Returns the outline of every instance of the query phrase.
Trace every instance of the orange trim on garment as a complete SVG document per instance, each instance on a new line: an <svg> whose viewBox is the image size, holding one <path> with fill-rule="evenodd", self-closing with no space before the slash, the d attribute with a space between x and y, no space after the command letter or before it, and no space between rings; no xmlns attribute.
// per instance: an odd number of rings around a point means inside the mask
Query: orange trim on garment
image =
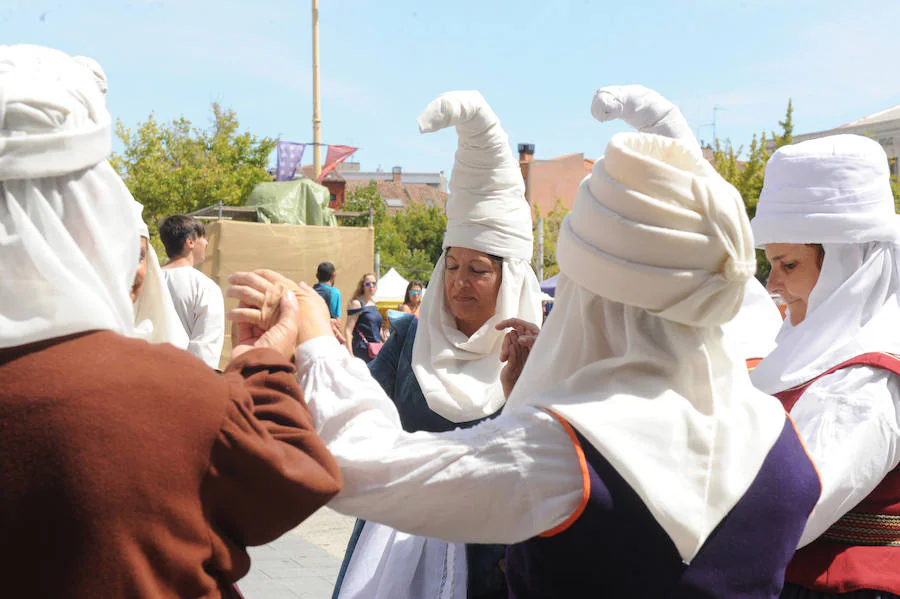
<svg viewBox="0 0 900 599"><path fill-rule="evenodd" d="M822 485L822 476L805 443L797 428L796 423L789 412L785 412L787 418L791 423L797 437L801 445L816 473L820 484L820 495L821 497Z"/></svg>
<svg viewBox="0 0 900 599"><path fill-rule="evenodd" d="M764 358L750 358L746 360L746 365L748 372L752 372L761 362Z"/></svg>
<svg viewBox="0 0 900 599"><path fill-rule="evenodd" d="M573 444L579 463L582 475L582 497L578 507L564 522L553 528L540 534L539 537L552 537L568 529L582 514L586 508L590 492L590 479L585 455L582 446L571 425L562 417L552 410L547 409L546 411L559 421L565 431Z"/></svg>

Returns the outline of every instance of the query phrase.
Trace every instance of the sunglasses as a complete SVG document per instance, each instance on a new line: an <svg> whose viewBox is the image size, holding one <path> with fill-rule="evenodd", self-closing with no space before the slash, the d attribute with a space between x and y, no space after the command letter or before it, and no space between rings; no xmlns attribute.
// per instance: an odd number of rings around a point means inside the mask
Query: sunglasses
<svg viewBox="0 0 900 599"><path fill-rule="evenodd" d="M412 290L408 293L410 293L410 295L420 295L422 292L422 290Z"/></svg>
<svg viewBox="0 0 900 599"><path fill-rule="evenodd" d="M365 282L364 285L366 287L376 287L378 283L374 282Z"/></svg>

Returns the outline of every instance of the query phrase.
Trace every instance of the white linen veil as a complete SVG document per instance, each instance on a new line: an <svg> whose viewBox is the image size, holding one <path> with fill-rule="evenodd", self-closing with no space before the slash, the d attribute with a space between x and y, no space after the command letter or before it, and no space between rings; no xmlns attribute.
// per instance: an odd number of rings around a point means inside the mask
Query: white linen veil
<svg viewBox="0 0 900 599"><path fill-rule="evenodd" d="M12 347L90 330L109 329L124 335L132 334L134 314L129 292L139 261L138 231L133 214L132 196L106 159L111 147L110 118L105 106L105 78L97 65L45 47L25 46L0 46L0 273L0 347Z"/></svg>
<svg viewBox="0 0 900 599"><path fill-rule="evenodd" d="M147 266L143 292L134 305L135 315L134 336L152 343L169 343L180 349L186 349L189 343L189 337L182 324L175 309L168 286L165 282L156 252L149 242L149 230L141 218L142 205L136 204L136 210L140 237L148 239Z"/></svg>

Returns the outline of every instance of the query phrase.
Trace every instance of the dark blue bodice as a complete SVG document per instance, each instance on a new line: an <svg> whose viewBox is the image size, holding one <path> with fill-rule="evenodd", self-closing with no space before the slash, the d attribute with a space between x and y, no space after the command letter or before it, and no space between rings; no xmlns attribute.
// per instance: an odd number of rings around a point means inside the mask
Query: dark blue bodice
<svg viewBox="0 0 900 599"><path fill-rule="evenodd" d="M536 537L507 548L507 577L511 599L580 597L650 599L774 599L779 596L787 564L793 554L808 517L820 494L819 478L789 419L780 435L748 491L715 530L689 565L684 564L675 546L635 492L597 450L575 431L585 453L590 481L590 495L584 511L570 527L552 537Z"/></svg>

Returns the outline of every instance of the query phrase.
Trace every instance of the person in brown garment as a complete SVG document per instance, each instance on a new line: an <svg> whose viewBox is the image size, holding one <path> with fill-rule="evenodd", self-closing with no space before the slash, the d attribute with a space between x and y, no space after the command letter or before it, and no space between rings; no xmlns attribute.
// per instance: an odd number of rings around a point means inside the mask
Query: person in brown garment
<svg viewBox="0 0 900 599"><path fill-rule="evenodd" d="M316 434L289 359L298 342L316 333L299 321L305 300L279 288L277 306L255 322L234 327L235 348L224 375L216 374L197 358L167 344L152 345L133 337L133 313L129 291L138 264L137 225L133 217L134 199L105 158L110 150L110 118L105 107L105 75L96 63L35 46L0 46L0 521L0 597L77 598L213 598L238 596L233 584L250 569L246 546L268 543L297 525L341 490L339 467Z"/></svg>

